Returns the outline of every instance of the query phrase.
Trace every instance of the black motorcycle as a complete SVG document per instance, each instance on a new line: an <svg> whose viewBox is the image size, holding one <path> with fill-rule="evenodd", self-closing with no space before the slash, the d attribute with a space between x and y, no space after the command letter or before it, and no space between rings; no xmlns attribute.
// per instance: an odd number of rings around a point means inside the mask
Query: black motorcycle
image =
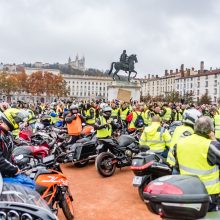
<svg viewBox="0 0 220 220"><path fill-rule="evenodd" d="M72 153L67 156L64 160L65 163L71 162L77 167L83 167L87 165L90 160L95 160L96 156L97 158L97 153L96 149L97 145L97 139L94 131L94 133L88 136L78 140L73 144L66 147L68 150L72 152Z"/></svg>
<svg viewBox="0 0 220 220"><path fill-rule="evenodd" d="M99 144L97 148L98 155L95 162L96 168L100 175L104 177L108 177L113 175L116 169L117 168L121 168L126 166L130 166L132 162L132 158L139 152L138 141L136 137L135 136L127 135L121 135L118 140L112 139L113 138L105 139L99 139Z"/></svg>
<svg viewBox="0 0 220 220"><path fill-rule="evenodd" d="M138 191L141 199L144 200L143 197L143 193L146 186L153 180L159 177L172 174L172 170L163 157L155 153L148 151L144 152L142 152L138 154L133 158L131 168L135 175L133 179L133 185L134 187L138 187Z"/></svg>

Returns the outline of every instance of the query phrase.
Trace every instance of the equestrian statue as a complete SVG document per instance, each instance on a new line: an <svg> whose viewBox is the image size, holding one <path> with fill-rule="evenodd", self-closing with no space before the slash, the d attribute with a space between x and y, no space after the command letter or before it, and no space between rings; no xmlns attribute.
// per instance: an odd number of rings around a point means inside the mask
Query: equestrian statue
<svg viewBox="0 0 220 220"><path fill-rule="evenodd" d="M137 73L134 69L134 63L136 63L138 62L137 58L135 54L133 54L129 56L127 56L126 51L127 50L123 50L123 52L120 57L120 62L113 62L111 63L111 67L109 72L108 75L111 75L114 67L115 69L115 71L112 77L114 81L116 75L120 81L120 78L117 73L121 70L125 71L127 73L128 70L128 80L130 83L130 76L133 71L135 74L134 78L136 77Z"/></svg>

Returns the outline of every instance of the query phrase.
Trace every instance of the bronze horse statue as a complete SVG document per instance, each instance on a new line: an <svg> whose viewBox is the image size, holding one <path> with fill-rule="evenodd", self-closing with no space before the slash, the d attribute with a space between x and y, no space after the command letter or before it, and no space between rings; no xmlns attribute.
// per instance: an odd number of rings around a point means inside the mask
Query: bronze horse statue
<svg viewBox="0 0 220 220"><path fill-rule="evenodd" d="M130 83L130 76L133 71L135 74L136 75L132 78L135 78L137 74L137 73L134 69L134 63L137 63L138 61L136 55L133 54L129 56L126 63L118 62L113 62L111 63L111 67L109 72L108 74L109 76L112 72L113 71L113 67L115 68L115 72L113 74L113 80L115 80L115 76L117 76L120 81L120 77L116 74L121 70L122 70L126 72L126 74L128 70L128 80Z"/></svg>

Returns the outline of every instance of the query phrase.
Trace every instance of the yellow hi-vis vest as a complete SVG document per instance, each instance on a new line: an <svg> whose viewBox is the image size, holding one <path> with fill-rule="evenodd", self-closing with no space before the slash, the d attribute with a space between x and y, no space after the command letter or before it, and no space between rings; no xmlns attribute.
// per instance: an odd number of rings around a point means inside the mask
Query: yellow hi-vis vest
<svg viewBox="0 0 220 220"><path fill-rule="evenodd" d="M94 117L91 119L86 120L86 124L91 125L95 124L95 110L96 109L92 108L94 111ZM90 109L86 110L86 116L88 117L91 115L90 112L91 107Z"/></svg>
<svg viewBox="0 0 220 220"><path fill-rule="evenodd" d="M182 112L176 112L174 117L174 121L182 121L183 119Z"/></svg>
<svg viewBox="0 0 220 220"><path fill-rule="evenodd" d="M109 123L109 128L105 128L98 130L97 131L96 137L99 138L103 138L110 137L112 134L112 129L110 124ZM104 125L108 123L107 122L106 120L103 116L99 116L100 124L100 125Z"/></svg>
<svg viewBox="0 0 220 220"><path fill-rule="evenodd" d="M147 110L145 111L143 117L144 115L143 120L144 118L144 124L149 126L151 124L152 120L151 116L150 115L150 110Z"/></svg>
<svg viewBox="0 0 220 220"><path fill-rule="evenodd" d="M178 143L179 139L180 141L181 139L191 135L194 134L194 130L189 126L183 125L179 126L177 126L176 129L175 129L171 140L170 147L168 154L167 161L171 166L175 166L176 162L176 158L175 160L173 149L174 151L174 146Z"/></svg>
<svg viewBox="0 0 220 220"><path fill-rule="evenodd" d="M171 139L171 137L168 131L162 127L161 127L159 122L152 122L151 126L146 127L143 132L139 141L140 146L141 145L145 145L149 146L151 151L157 153L162 153L165 149L166 146L169 147Z"/></svg>
<svg viewBox="0 0 220 220"><path fill-rule="evenodd" d="M129 112L129 108L127 108L124 110L120 109L119 111L121 120L125 121L128 113Z"/></svg>
<svg viewBox="0 0 220 220"><path fill-rule="evenodd" d="M213 166L209 165L208 161L207 160L208 152L211 141L211 140L196 134L194 134L190 136L183 139L177 144L176 153L180 171L180 174L187 175L194 175L198 176L205 186L209 195L215 194L219 194L220 192L219 168L215 165Z"/></svg>
<svg viewBox="0 0 220 220"><path fill-rule="evenodd" d="M168 121L171 119L171 115L172 111L171 108L165 107L166 112L164 116L163 115L163 120Z"/></svg>
<svg viewBox="0 0 220 220"><path fill-rule="evenodd" d="M129 125L129 129L133 129L136 128L135 123L136 120L139 114L140 115L143 117L143 116L142 112L138 112L134 111L133 113L132 111L132 119Z"/></svg>
<svg viewBox="0 0 220 220"><path fill-rule="evenodd" d="M220 139L220 115L215 115L214 118L215 132L215 137L219 139Z"/></svg>
<svg viewBox="0 0 220 220"><path fill-rule="evenodd" d="M119 109L117 107L116 109L112 109L112 112L111 117L113 118L117 118L118 117Z"/></svg>

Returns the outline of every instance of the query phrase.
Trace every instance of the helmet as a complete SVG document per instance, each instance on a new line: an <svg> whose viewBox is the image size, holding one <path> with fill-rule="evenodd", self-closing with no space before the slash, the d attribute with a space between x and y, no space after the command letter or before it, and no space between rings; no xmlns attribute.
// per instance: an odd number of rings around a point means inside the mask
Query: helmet
<svg viewBox="0 0 220 220"><path fill-rule="evenodd" d="M102 110L103 116L106 117L110 117L112 112L112 108L108 106L105 106Z"/></svg>
<svg viewBox="0 0 220 220"><path fill-rule="evenodd" d="M19 128L19 123L24 122L28 120L28 113L26 111L19 109L14 108L10 108L5 111L4 112L1 116L2 119L5 124L9 127L11 131Z"/></svg>
<svg viewBox="0 0 220 220"><path fill-rule="evenodd" d="M78 113L78 106L73 104L73 105L70 106L70 111L73 113Z"/></svg>
<svg viewBox="0 0 220 220"><path fill-rule="evenodd" d="M183 114L183 123L189 124L190 125L194 125L198 118L202 116L202 113L199 111L195 109L187 109L189 110L185 110Z"/></svg>
<svg viewBox="0 0 220 220"><path fill-rule="evenodd" d="M77 110L78 112L78 106L73 104L70 106L70 110Z"/></svg>
<svg viewBox="0 0 220 220"><path fill-rule="evenodd" d="M94 132L94 130L93 126L88 125L84 127L81 133L83 135L87 136Z"/></svg>

